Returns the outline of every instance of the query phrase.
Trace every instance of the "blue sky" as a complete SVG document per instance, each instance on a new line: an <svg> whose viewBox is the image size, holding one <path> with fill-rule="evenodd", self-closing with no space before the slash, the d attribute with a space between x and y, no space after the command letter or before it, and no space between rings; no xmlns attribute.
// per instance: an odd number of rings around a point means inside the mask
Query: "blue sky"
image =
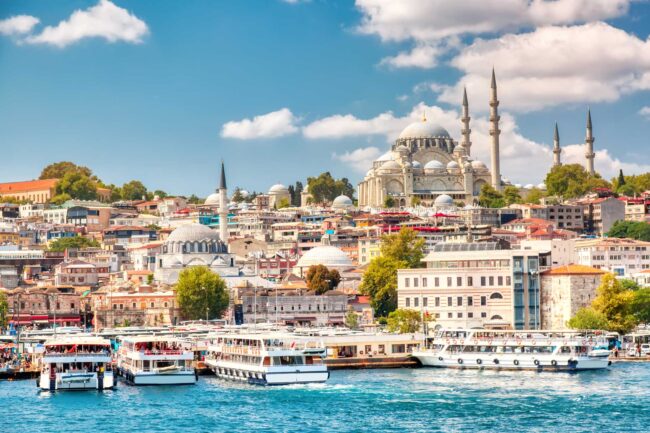
<svg viewBox="0 0 650 433"><path fill-rule="evenodd" d="M549 166L553 123L559 121L565 160L582 162L586 108L591 106L596 136L596 169L608 177L622 167L626 173L650 171L650 40L650 3L624 0L561 0L554 2L519 0L448 2L437 0L282 1L278 0L212 1L61 0L57 1L2 0L0 10L0 182L31 179L50 161L71 160L91 167L107 184L140 179L151 189L205 196L217 186L219 160L225 159L230 185L260 191L277 182L288 184L327 170L358 182L372 159L384 152L401 129L424 113L458 138L458 104L461 85L468 85L475 157L488 162L486 130L487 81L492 65L496 68L503 118L502 173L516 183L539 183Z"/></svg>

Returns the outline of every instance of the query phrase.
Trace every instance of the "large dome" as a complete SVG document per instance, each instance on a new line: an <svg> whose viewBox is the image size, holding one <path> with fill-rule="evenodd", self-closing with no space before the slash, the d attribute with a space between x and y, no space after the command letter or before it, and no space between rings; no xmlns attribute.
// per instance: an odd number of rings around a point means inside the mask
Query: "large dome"
<svg viewBox="0 0 650 433"><path fill-rule="evenodd" d="M328 245L321 245L308 250L299 260L297 264L298 267L307 268L313 265L323 265L329 268L342 269L352 268L353 266L351 259L340 249L336 247Z"/></svg>
<svg viewBox="0 0 650 433"><path fill-rule="evenodd" d="M401 168L401 166L396 161L392 160L390 160L381 165L381 169L384 170L400 170Z"/></svg>
<svg viewBox="0 0 650 433"><path fill-rule="evenodd" d="M206 226L198 223L192 223L190 224L182 225L174 230L167 239L167 242L191 242L207 240L219 240L219 236L217 231L213 230Z"/></svg>
<svg viewBox="0 0 650 433"><path fill-rule="evenodd" d="M445 194L441 194L435 199L434 204L436 206L453 206L453 200L450 196Z"/></svg>
<svg viewBox="0 0 650 433"><path fill-rule="evenodd" d="M440 161L434 160L430 160L432 161L427 162L424 167L425 170L440 170L444 168L444 166Z"/></svg>
<svg viewBox="0 0 650 433"><path fill-rule="evenodd" d="M215 192L211 194L205 199L204 205L214 206L218 206L220 202L220 198L219 193Z"/></svg>
<svg viewBox="0 0 650 433"><path fill-rule="evenodd" d="M424 120L422 121L415 122L409 125L400 133L399 137L400 139L417 138L433 138L438 137L449 138L450 136L447 130L446 130L440 126L428 121Z"/></svg>
<svg viewBox="0 0 650 433"><path fill-rule="evenodd" d="M339 209L344 209L353 206L353 202L348 196L344 195L340 195L334 199L332 204L332 208Z"/></svg>
<svg viewBox="0 0 650 433"><path fill-rule="evenodd" d="M285 185L281 184L275 184L269 189L269 193L270 195L277 194L288 194L288 189Z"/></svg>

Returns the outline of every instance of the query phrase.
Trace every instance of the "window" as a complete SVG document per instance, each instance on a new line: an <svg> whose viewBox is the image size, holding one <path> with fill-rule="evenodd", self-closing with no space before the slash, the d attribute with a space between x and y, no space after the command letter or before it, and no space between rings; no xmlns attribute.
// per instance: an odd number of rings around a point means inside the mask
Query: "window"
<svg viewBox="0 0 650 433"><path fill-rule="evenodd" d="M473 318L473 312L468 312L467 317L469 318Z"/></svg>
<svg viewBox="0 0 650 433"><path fill-rule="evenodd" d="M435 306L438 307L440 306L440 297L435 297Z"/></svg>
<svg viewBox="0 0 650 433"><path fill-rule="evenodd" d="M480 284L482 287L486 286L486 277L482 276L480 278Z"/></svg>
<svg viewBox="0 0 650 433"><path fill-rule="evenodd" d="M410 287L410 278L405 278L404 283L405 281L405 287L408 287L406 288Z"/></svg>
<svg viewBox="0 0 650 433"><path fill-rule="evenodd" d="M413 285L414 287L418 287L419 285L419 280L418 278L414 278L413 281Z"/></svg>
<svg viewBox="0 0 650 433"><path fill-rule="evenodd" d="M447 285L448 287L452 287L452 277L447 277Z"/></svg>
<svg viewBox="0 0 650 433"><path fill-rule="evenodd" d="M498 276L498 281L497 279L498 283L496 283L500 286L504 285L503 284L503 276Z"/></svg>
<svg viewBox="0 0 650 433"><path fill-rule="evenodd" d="M463 317L463 313L462 312L458 312L457 314L457 318L461 318Z"/></svg>
<svg viewBox="0 0 650 433"><path fill-rule="evenodd" d="M135 309L136 309L136 304L134 301L132 304L132 308Z"/></svg>
<svg viewBox="0 0 650 433"><path fill-rule="evenodd" d="M439 287L439 277L435 277L434 280L434 285L435 287Z"/></svg>
<svg viewBox="0 0 650 433"><path fill-rule="evenodd" d="M503 297L500 292L495 292L490 295L490 299L503 299Z"/></svg>
<svg viewBox="0 0 650 433"><path fill-rule="evenodd" d="M453 318L453 313L449 312L448 314L448 318L450 319Z"/></svg>
<svg viewBox="0 0 650 433"><path fill-rule="evenodd" d="M473 298L472 296L468 296L467 299L467 304L468 306L472 306L473 304Z"/></svg>
<svg viewBox="0 0 650 433"><path fill-rule="evenodd" d="M469 287L473 286L473 277L469 276L468 278L467 276L467 284Z"/></svg>
<svg viewBox="0 0 650 433"><path fill-rule="evenodd" d="M427 287L427 279L428 278L424 277L422 279L422 287L426 287L425 288Z"/></svg>
<svg viewBox="0 0 650 433"><path fill-rule="evenodd" d="M419 305L419 298L415 297L414 300L414 307L418 307Z"/></svg>
<svg viewBox="0 0 650 433"><path fill-rule="evenodd" d="M462 306L463 304L463 298L462 296L458 296L457 299L457 304L458 306Z"/></svg>
<svg viewBox="0 0 650 433"><path fill-rule="evenodd" d="M487 313L485 312L481 312L481 318L485 318L487 317Z"/></svg>
<svg viewBox="0 0 650 433"><path fill-rule="evenodd" d="M410 298L406 297L408 298L405 298L405 305L406 307L410 307Z"/></svg>
<svg viewBox="0 0 650 433"><path fill-rule="evenodd" d="M480 301L480 305L482 306L486 306L487 304L487 300L486 296L481 296Z"/></svg>
<svg viewBox="0 0 650 433"><path fill-rule="evenodd" d="M427 297L423 297L423 306L426 307L428 306L428 299Z"/></svg>
<svg viewBox="0 0 650 433"><path fill-rule="evenodd" d="M494 284L494 278L495 277L491 276L489 278L489 286L493 286Z"/></svg>
<svg viewBox="0 0 650 433"><path fill-rule="evenodd" d="M506 285L509 286L511 285L511 278L510 276L506 276Z"/></svg>
<svg viewBox="0 0 650 433"><path fill-rule="evenodd" d="M460 287L462 286L462 277L457 277L457 286Z"/></svg>
<svg viewBox="0 0 650 433"><path fill-rule="evenodd" d="M154 302L151 302L150 304L150 308L154 308Z"/></svg>
<svg viewBox="0 0 650 433"><path fill-rule="evenodd" d="M447 306L451 306L453 305L452 301L452 297L448 297L447 300Z"/></svg>

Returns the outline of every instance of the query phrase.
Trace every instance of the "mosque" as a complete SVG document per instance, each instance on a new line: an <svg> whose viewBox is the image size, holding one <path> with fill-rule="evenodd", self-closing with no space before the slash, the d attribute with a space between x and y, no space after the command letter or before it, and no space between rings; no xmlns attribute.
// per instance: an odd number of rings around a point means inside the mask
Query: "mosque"
<svg viewBox="0 0 650 433"><path fill-rule="evenodd" d="M401 133L388 152L377 159L358 186L358 207L382 207L389 196L393 199L396 207L411 206L417 198L422 206L450 207L456 202L471 204L477 201L483 186L487 184L500 191L511 182L501 176L499 146L500 136L496 77L493 69L491 81L490 112L491 159L489 168L481 161L472 158L471 150L469 105L466 90L463 92L461 142L455 141L446 130L423 117L421 121L410 124ZM590 112L588 111L586 145L586 168L589 173L594 174L593 138ZM556 126L554 138L553 165L560 165L560 154L559 137ZM545 187L541 183L538 188Z"/></svg>

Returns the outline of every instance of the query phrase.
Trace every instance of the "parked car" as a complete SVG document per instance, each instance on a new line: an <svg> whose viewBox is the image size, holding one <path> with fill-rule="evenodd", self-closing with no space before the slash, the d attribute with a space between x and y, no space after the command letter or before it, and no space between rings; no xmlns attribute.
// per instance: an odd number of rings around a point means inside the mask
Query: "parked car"
<svg viewBox="0 0 650 433"><path fill-rule="evenodd" d="M650 356L650 344L641 344L640 349L640 356ZM629 349L627 355L630 356L635 357L633 356L638 356L637 349L636 345Z"/></svg>

